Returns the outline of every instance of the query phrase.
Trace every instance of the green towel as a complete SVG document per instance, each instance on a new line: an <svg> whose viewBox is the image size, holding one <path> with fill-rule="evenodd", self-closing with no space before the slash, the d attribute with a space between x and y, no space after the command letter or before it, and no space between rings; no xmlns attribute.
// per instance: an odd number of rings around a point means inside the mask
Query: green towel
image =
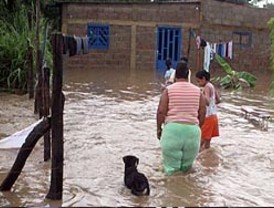
<svg viewBox="0 0 274 208"><path fill-rule="evenodd" d="M194 161L199 151L200 144L201 132L199 125L195 125L176 123L168 123L164 126L161 137L160 143L162 150L163 162L165 173L165 175L170 175L177 171L181 171L185 172L191 168Z"/></svg>

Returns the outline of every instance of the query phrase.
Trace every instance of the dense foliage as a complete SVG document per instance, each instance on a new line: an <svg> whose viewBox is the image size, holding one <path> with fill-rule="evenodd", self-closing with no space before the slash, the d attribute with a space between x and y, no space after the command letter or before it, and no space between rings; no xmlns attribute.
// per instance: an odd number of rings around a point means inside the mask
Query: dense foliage
<svg viewBox="0 0 274 208"><path fill-rule="evenodd" d="M27 72L27 52L28 44L32 45L32 41L34 37L34 32L30 29L30 25L27 23L28 17L27 8L24 6L19 10L14 10L14 8L7 4L8 7L4 7L1 4L1 9L0 30L0 87L7 89L13 89L17 88L22 89L26 89Z"/></svg>
<svg viewBox="0 0 274 208"><path fill-rule="evenodd" d="M27 52L29 46L35 49L35 31L36 27L35 8L35 0L0 0L0 90L10 91L19 90L24 92L27 88L27 82L29 67L27 61ZM41 1L41 6L42 14L44 14L40 20L40 48L45 50L42 51L46 61L48 59L48 65L52 65L52 60L49 42L45 35L46 34L45 27L47 25L53 25L50 19L52 19L55 14L56 17L56 12L46 12L46 1ZM33 52L33 60L35 61L36 54ZM33 69L35 75L35 63L33 63Z"/></svg>

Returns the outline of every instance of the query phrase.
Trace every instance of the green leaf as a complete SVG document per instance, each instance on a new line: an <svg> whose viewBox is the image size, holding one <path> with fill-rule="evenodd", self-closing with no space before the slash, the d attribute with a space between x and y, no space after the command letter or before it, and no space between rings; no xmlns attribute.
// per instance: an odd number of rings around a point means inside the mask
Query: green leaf
<svg viewBox="0 0 274 208"><path fill-rule="evenodd" d="M224 88L242 89L242 85L244 84L249 87L254 87L257 79L255 76L248 72L243 71L239 72L236 71L232 69L232 68L220 55L216 54L215 53L215 58L218 63L222 68L227 75L219 80L221 86L226 87Z"/></svg>
<svg viewBox="0 0 274 208"><path fill-rule="evenodd" d="M240 82L242 86L243 84L248 87L251 87L249 82L246 80L242 78L239 78L239 82Z"/></svg>
<svg viewBox="0 0 274 208"><path fill-rule="evenodd" d="M216 60L225 72L226 73L231 75L233 74L233 70L230 66L221 56L216 53L215 54L215 58Z"/></svg>
<svg viewBox="0 0 274 208"><path fill-rule="evenodd" d="M229 75L227 75L223 77L220 79L220 84L223 85L231 84L232 80L232 77Z"/></svg>
<svg viewBox="0 0 274 208"><path fill-rule="evenodd" d="M238 72L238 77L243 80L245 80L248 84L249 82L250 87L254 87L257 80L257 78L255 76L248 72L242 71L243 72Z"/></svg>

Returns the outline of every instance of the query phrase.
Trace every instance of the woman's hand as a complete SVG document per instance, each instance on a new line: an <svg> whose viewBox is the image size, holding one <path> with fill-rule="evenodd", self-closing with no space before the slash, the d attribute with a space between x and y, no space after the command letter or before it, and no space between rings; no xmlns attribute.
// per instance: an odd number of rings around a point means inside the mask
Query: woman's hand
<svg viewBox="0 0 274 208"><path fill-rule="evenodd" d="M157 138L160 140L161 135L162 131L162 125L164 124L166 115L167 115L168 105L168 101L169 103L167 88L162 92L162 94L159 103L157 111L157 117L156 115L157 125Z"/></svg>
<svg viewBox="0 0 274 208"><path fill-rule="evenodd" d="M157 138L160 140L162 132L162 129L157 129Z"/></svg>

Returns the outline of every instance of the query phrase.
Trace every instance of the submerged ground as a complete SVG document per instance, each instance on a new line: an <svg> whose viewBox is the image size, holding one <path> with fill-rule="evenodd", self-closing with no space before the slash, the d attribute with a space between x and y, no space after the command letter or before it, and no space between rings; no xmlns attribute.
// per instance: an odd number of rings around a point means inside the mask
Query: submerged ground
<svg viewBox="0 0 274 208"><path fill-rule="evenodd" d="M44 199L48 191L50 180L50 162L43 162L43 152L42 139L38 144L27 161L22 173L16 182L11 192L0 192L0 206L120 206L272 206L274 202L273 180L274 176L274 142L273 138L274 126L272 121L267 132L258 128L256 117L249 120L243 118L240 109L241 105L250 105L258 107L274 116L273 98L269 97L267 88L270 80L268 76L259 77L256 89L237 92L221 91L222 102L219 106L220 132L221 136L213 140L211 149L200 154L190 174L165 177L162 171L161 160L161 152L156 135L156 112L160 94L160 85L153 73L140 71L137 75L100 70L96 72L78 71L64 71L64 92L66 96L64 115L64 149L65 153L64 170L64 189L62 201L52 201ZM33 113L33 100L28 100L28 96L21 96L6 94L0 94L0 139L10 135L35 122L37 118ZM140 158L139 170L148 176L151 187L151 195L147 197L135 197L123 185L123 173L124 169L122 157L127 154L134 154ZM0 150L0 182L4 180L14 161L18 151L17 149Z"/></svg>

